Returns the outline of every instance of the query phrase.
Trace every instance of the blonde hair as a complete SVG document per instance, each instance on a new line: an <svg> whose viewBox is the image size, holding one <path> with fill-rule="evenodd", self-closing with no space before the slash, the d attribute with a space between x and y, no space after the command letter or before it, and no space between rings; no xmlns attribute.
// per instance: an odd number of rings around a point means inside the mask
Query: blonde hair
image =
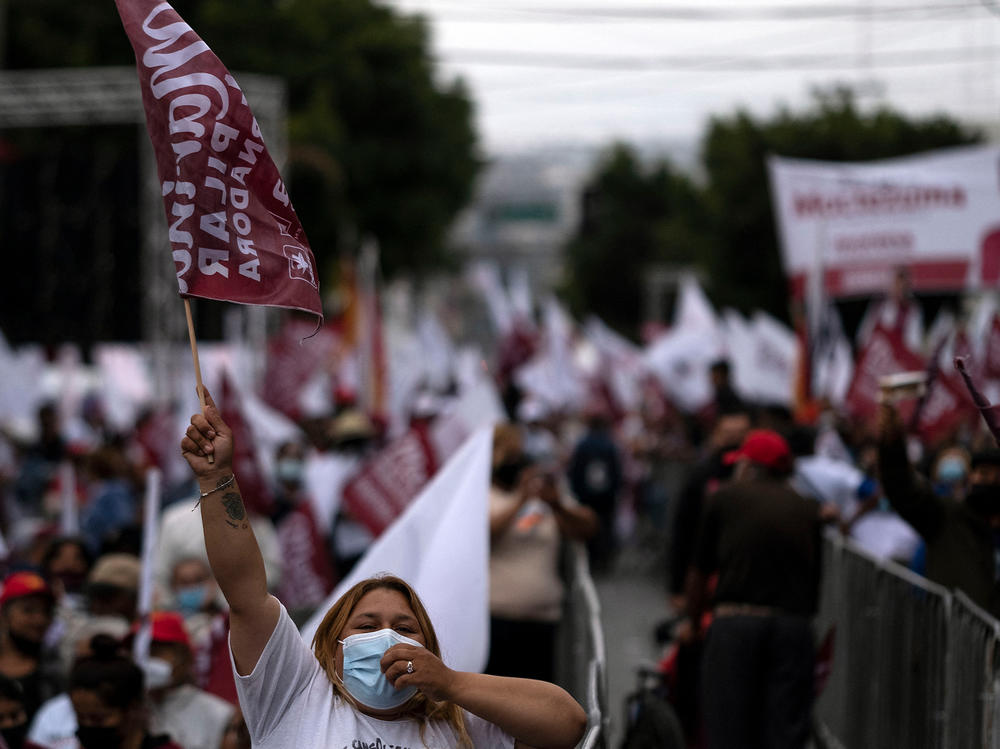
<svg viewBox="0 0 1000 749"><path fill-rule="evenodd" d="M399 577L386 575L366 579L354 585L339 598L327 612L314 634L312 645L315 656L326 673L335 693L352 704L356 703L346 690L336 672L336 652L339 638L358 602L369 592L380 589L396 591L404 597L413 612L424 639L425 647L436 656L440 658L440 647L432 624L424 606L411 586ZM459 738L461 746L472 747L461 709L452 702L435 702L419 691L408 703L407 716L418 721L422 740L425 725L431 721L448 722Z"/></svg>

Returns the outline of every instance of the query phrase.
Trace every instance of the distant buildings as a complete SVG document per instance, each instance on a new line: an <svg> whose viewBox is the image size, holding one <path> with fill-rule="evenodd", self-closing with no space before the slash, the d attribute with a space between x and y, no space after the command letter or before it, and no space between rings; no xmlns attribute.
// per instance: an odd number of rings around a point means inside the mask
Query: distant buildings
<svg viewBox="0 0 1000 749"><path fill-rule="evenodd" d="M559 283L563 274L563 248L577 230L582 210L582 191L602 151L597 146L567 146L496 155L484 169L472 204L460 217L453 228L450 241L469 260L492 260L504 271L520 267L526 271L536 295L551 289ZM681 169L694 168L696 153L695 143L642 144L634 146L641 158L650 160L668 158Z"/></svg>
<svg viewBox="0 0 1000 749"><path fill-rule="evenodd" d="M473 203L460 217L452 232L451 243L471 260L493 260L501 269L524 268L532 282L535 291L552 288L562 276L562 249L577 228L580 212L580 192L591 167L594 154L591 149L562 149L500 156L487 165L482 174Z"/></svg>

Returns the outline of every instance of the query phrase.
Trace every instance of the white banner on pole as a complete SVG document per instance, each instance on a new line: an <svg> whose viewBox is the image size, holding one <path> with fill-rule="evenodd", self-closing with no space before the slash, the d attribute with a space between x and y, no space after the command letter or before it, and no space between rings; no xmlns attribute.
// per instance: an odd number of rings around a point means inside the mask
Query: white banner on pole
<svg viewBox="0 0 1000 749"><path fill-rule="evenodd" d="M477 431L436 475L407 509L376 541L301 629L302 637L309 643L328 609L348 589L361 580L383 573L391 573L404 579L416 590L428 611L441 645L443 659L450 667L464 671L480 671L485 665L488 652L488 518L487 507L492 445L492 426Z"/></svg>
<svg viewBox="0 0 1000 749"><path fill-rule="evenodd" d="M824 289L831 297L880 294L890 288L896 268L908 266L915 290L958 290L996 285L1000 278L1000 146L973 146L938 150L913 156L869 162L831 162L770 157L768 164L776 219L786 272L798 296L805 293L808 274L821 267Z"/></svg>
<svg viewBox="0 0 1000 749"><path fill-rule="evenodd" d="M152 609L154 578L155 551L157 543L158 527L161 499L161 484L162 474L158 469L152 468L146 471L146 489L143 508L142 563L137 605L137 611L142 625L133 642L133 656L140 665L147 663L151 636L151 628L149 617Z"/></svg>
<svg viewBox="0 0 1000 749"><path fill-rule="evenodd" d="M72 462L66 461L59 466L61 493L60 532L66 536L73 536L79 534L79 506L77 498L77 490L76 473Z"/></svg>

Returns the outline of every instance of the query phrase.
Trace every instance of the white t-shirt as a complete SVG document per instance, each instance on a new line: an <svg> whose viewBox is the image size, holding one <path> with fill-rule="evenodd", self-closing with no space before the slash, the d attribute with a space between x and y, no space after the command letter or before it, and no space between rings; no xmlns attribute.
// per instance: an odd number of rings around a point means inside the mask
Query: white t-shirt
<svg viewBox="0 0 1000 749"><path fill-rule="evenodd" d="M187 684L171 689L161 702L150 702L150 732L154 734L168 734L178 744L186 749L217 749L220 745L234 710L233 706L221 698Z"/></svg>
<svg viewBox="0 0 1000 749"><path fill-rule="evenodd" d="M77 722L75 713L68 693L62 693L43 703L34 716L27 738L31 741L46 747L57 747L61 749L71 747L75 749L78 745L75 734L77 729Z"/></svg>
<svg viewBox="0 0 1000 749"><path fill-rule="evenodd" d="M795 489L805 496L810 496L821 502L835 504L840 511L842 519L847 520L856 512L859 503L857 492L865 479L865 474L853 464L819 455L798 458L795 463L795 472L793 483Z"/></svg>
<svg viewBox="0 0 1000 749"><path fill-rule="evenodd" d="M431 722L425 724L422 741L418 723L413 720L386 721L371 717L359 712L335 694L325 672L301 636L282 605L278 622L251 674L242 677L233 665L237 691L254 749L311 749L354 749L358 747L381 747L396 749L449 749L459 746L457 736L447 723ZM513 748L515 740L495 725L463 710L468 731L474 746L489 749Z"/></svg>

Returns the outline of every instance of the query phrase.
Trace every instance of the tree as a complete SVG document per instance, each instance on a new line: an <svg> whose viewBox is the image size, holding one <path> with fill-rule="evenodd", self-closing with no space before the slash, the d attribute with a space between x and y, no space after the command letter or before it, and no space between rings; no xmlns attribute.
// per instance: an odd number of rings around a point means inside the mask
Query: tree
<svg viewBox="0 0 1000 749"><path fill-rule="evenodd" d="M368 0L292 0L288 2L254 2L252 11L235 10L231 0L206 0L193 5L202 35L230 68L281 75L289 86L290 165L289 178L293 200L318 256L330 259L343 252L353 252L358 242L369 235L380 242L382 269L389 274L424 270L444 262L445 234L454 216L467 203L480 162L470 100L461 80L444 86L435 80L427 25L421 17L405 16Z"/></svg>
<svg viewBox="0 0 1000 749"><path fill-rule="evenodd" d="M676 172L664 160L645 167L629 146L618 144L607 152L584 190L581 226L566 248L567 277L564 292L576 314L592 312L623 332L634 335L642 319L643 281L651 265L691 265L707 250L703 200L698 189L689 178Z"/></svg>
<svg viewBox="0 0 1000 749"><path fill-rule="evenodd" d="M770 119L759 121L744 112L712 119L702 145L702 160L706 176L706 206L712 228L712 252L707 259L713 297L717 303L745 311L760 308L781 319L788 319L787 284L781 262L766 166L767 155L774 154L790 157L840 161L862 161L906 155L933 149L978 142L982 135L943 116L915 120L884 107L867 114L859 110L851 90L843 87L816 91L811 108L799 114L783 109Z"/></svg>
<svg viewBox="0 0 1000 749"><path fill-rule="evenodd" d="M480 163L471 102L461 81L441 82L436 77L425 20L364 0L174 0L173 6L231 70L280 76L288 85L289 161L284 170L291 196L326 280L337 267L339 256L353 254L364 237L379 240L383 270L387 275L424 270L446 262L445 234L454 217L469 199ZM7 0L5 66L12 69L135 64L133 53L112 3L74 3L67 0ZM64 168L58 163L63 130L53 128L40 137L27 131L0 134L0 188L28 196L24 203L42 205L57 198L65 203L55 214L70 215L75 201L84 203L94 190L94 167L77 165L79 192L53 195L31 175ZM74 252L107 254L120 245L137 244L135 221L125 221L120 229L131 234L97 248L83 220L54 232L73 237ZM32 244L41 232L41 211L15 218L0 205L0 234L10 243ZM134 163L136 137L91 128L94 149L117 143L124 160ZM134 179L116 204L97 208L121 216L136 212ZM91 330L106 338L130 338L135 331L109 319ZM51 307L42 315L25 309L18 325L37 332L39 320L56 316ZM0 317L0 327L9 331L14 313ZM89 151L88 138L76 139L74 147ZM93 294L113 293L94 282ZM76 284L87 284L86 276L76 276ZM23 269L26 277L39 269ZM10 233L16 223L20 235Z"/></svg>
<svg viewBox="0 0 1000 749"><path fill-rule="evenodd" d="M780 258L765 159L771 154L811 159L859 161L905 155L926 150L978 142L982 135L945 117L910 119L885 107L866 114L859 109L850 90L840 87L815 93L812 105L799 114L783 108L770 119L757 119L744 111L712 119L701 143L702 180L698 183L672 169L666 161L643 166L630 148L617 146L600 162L584 190L583 225L566 247L568 273L565 293L575 310L590 309L624 332L634 333L642 321L643 275L651 264L698 265L706 272L708 290L717 305L734 307L745 312L762 309L781 319L789 319L787 284Z"/></svg>

